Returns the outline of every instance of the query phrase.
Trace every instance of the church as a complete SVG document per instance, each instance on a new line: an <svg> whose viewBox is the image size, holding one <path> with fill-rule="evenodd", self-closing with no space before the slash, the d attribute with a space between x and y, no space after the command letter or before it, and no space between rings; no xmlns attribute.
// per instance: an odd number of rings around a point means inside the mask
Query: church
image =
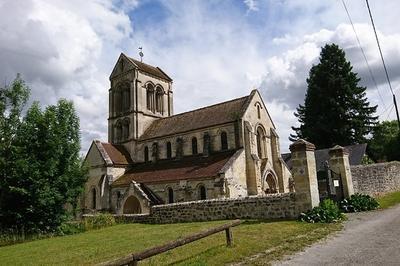
<svg viewBox="0 0 400 266"><path fill-rule="evenodd" d="M119 214L133 214L148 213L152 205L202 200L245 197L287 192L291 190L291 172L280 155L279 140L274 124L258 90L253 90L249 95L198 109L174 115L173 100L173 81L161 68L149 65L121 53L110 76L108 131L108 143L94 139L84 160L89 169L89 175L81 201L81 206L84 213L103 211Z"/></svg>

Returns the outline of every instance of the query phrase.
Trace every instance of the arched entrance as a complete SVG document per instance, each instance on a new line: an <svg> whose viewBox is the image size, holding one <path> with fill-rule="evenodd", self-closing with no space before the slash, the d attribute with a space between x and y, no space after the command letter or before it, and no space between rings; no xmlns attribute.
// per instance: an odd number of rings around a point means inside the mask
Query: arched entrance
<svg viewBox="0 0 400 266"><path fill-rule="evenodd" d="M268 194L277 193L276 181L271 173L270 172L267 176L265 182L266 180L265 193Z"/></svg>
<svg viewBox="0 0 400 266"><path fill-rule="evenodd" d="M123 208L123 213L126 214L139 214L143 211L141 211L141 206L139 200L134 196L129 196L125 202Z"/></svg>

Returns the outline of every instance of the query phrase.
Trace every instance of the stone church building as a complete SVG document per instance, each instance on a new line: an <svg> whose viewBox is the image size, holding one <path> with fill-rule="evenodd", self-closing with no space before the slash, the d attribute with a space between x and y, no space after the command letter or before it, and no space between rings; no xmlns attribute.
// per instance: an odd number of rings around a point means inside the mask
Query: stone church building
<svg viewBox="0 0 400 266"><path fill-rule="evenodd" d="M285 192L289 191L290 172L280 155L279 140L274 124L258 91L254 90L246 96L195 110L174 115L172 79L159 67L154 67L121 54L110 76L108 132L108 142L93 141L87 154L85 160L89 168L89 176L81 204L84 212L105 211L120 214L148 213L151 205L208 199L234 198Z"/></svg>

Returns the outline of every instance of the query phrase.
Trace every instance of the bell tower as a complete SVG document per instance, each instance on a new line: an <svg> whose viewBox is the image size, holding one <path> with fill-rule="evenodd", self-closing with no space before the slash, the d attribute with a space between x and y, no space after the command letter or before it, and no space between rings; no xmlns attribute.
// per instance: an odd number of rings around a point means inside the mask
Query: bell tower
<svg viewBox="0 0 400 266"><path fill-rule="evenodd" d="M173 115L173 102L172 79L163 71L159 67L155 67L129 57L121 53L113 70L110 76L111 87L109 90L109 106L108 129L108 143L121 144L125 146L128 151L133 151L136 142L152 122L157 119Z"/></svg>

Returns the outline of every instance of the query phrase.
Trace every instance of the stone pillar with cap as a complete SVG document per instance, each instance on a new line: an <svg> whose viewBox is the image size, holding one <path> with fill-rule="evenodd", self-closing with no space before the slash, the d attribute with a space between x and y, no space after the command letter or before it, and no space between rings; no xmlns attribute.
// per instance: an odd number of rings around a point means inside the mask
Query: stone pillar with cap
<svg viewBox="0 0 400 266"><path fill-rule="evenodd" d="M302 139L299 139L290 146L292 166L292 174L294 181L295 190L297 202L298 202L297 207L299 212L303 212L311 209L319 205L319 196L317 176L316 168L315 155L314 156L315 147L313 144Z"/></svg>
<svg viewBox="0 0 400 266"><path fill-rule="evenodd" d="M340 174L343 188L343 197L347 198L354 194L354 190L353 185L351 172L349 160L349 155L348 151L344 148L338 145L337 145L329 150L329 166L332 171L338 174Z"/></svg>

